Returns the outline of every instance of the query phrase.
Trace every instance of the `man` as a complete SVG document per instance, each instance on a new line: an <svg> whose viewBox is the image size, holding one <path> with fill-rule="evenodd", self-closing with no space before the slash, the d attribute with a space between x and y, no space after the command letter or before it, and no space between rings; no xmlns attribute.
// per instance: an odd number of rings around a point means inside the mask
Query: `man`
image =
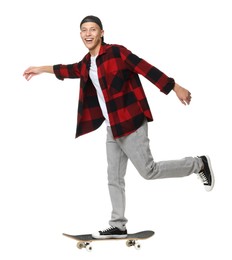
<svg viewBox="0 0 232 260"><path fill-rule="evenodd" d="M100 19L94 16L87 16L80 22L80 35L83 42L89 51L80 62L67 65L62 64L51 66L30 67L24 72L24 76L28 81L34 76L44 72L49 73L54 73L57 78L61 80L65 78L80 78L80 88L76 137L90 132L98 128L105 120L107 127L107 141L108 181L109 191L113 208L109 228L95 233L92 236L96 238L127 237L126 225L127 221L124 214L125 210L125 186L124 177L126 172L127 162L129 158L143 178L150 180L164 178L183 177L195 173L200 176L206 190L211 191L214 185L214 177L209 157L207 156L193 157L187 157L180 160L176 160L157 162L154 161L149 147L149 140L147 134L147 122L153 121L152 115L144 92L138 74L142 75L159 88L162 93L167 94L171 91L175 92L179 100L185 105L190 104L191 98L191 93L186 89L175 83L174 79L170 78L156 68L134 54L123 46L106 44L103 39L104 33L103 27Z"/></svg>

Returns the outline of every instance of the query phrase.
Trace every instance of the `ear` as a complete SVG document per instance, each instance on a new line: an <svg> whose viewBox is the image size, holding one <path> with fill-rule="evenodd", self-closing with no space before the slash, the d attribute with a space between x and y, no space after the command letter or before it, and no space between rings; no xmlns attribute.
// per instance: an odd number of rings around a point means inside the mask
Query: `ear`
<svg viewBox="0 0 232 260"><path fill-rule="evenodd" d="M105 36L104 35L104 30L101 30L101 37Z"/></svg>

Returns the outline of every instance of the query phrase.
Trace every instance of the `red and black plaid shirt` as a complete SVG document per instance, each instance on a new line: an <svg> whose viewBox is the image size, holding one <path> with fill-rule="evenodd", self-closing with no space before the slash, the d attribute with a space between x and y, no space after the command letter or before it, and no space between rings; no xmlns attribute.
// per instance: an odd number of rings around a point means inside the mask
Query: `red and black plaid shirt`
<svg viewBox="0 0 232 260"><path fill-rule="evenodd" d="M112 45L103 43L96 61L98 69L98 75L100 84L105 100L113 136L117 138L127 135L133 132L141 126L145 118L149 121L153 120L151 112L141 83L138 74L142 75L158 87L163 93L167 94L174 88L174 80L168 77L159 70L134 54L123 46L117 45ZM80 86L78 112L77 123L76 138L81 135L85 134L97 129L102 124L105 119L103 116L98 100L96 90L89 76L90 60L89 52L80 62L67 65L54 65L54 72L57 78L62 80L65 78L80 78Z"/></svg>

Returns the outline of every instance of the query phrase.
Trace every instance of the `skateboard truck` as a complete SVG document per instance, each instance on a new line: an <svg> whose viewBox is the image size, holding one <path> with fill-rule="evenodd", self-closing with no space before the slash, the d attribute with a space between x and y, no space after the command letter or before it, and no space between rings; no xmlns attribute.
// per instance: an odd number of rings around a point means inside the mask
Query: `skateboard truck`
<svg viewBox="0 0 232 260"><path fill-rule="evenodd" d="M77 248L80 249L84 248L89 252L93 251L92 250L92 247L90 242L78 242L77 244Z"/></svg>
<svg viewBox="0 0 232 260"><path fill-rule="evenodd" d="M134 246L136 250L137 248L137 250L141 249L141 246L139 242L137 241L139 240L127 240L126 243L127 246L130 247Z"/></svg>

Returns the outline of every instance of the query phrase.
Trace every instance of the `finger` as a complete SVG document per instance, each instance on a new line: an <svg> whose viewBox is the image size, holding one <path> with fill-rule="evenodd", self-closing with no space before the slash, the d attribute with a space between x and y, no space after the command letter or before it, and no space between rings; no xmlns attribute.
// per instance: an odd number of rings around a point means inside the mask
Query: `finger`
<svg viewBox="0 0 232 260"><path fill-rule="evenodd" d="M191 94L188 99L188 105L189 105L192 99Z"/></svg>
<svg viewBox="0 0 232 260"><path fill-rule="evenodd" d="M25 78L28 82L33 76L33 74L29 73L28 72L25 76Z"/></svg>
<svg viewBox="0 0 232 260"><path fill-rule="evenodd" d="M31 67L27 68L24 72L24 74L26 74L30 73L31 69Z"/></svg>
<svg viewBox="0 0 232 260"><path fill-rule="evenodd" d="M23 75L27 81L28 75L29 74L24 73Z"/></svg>
<svg viewBox="0 0 232 260"><path fill-rule="evenodd" d="M183 105L186 105L185 101L183 99L179 99Z"/></svg>
<svg viewBox="0 0 232 260"><path fill-rule="evenodd" d="M185 103L189 105L190 103L192 98L190 92L189 95L184 99Z"/></svg>
<svg viewBox="0 0 232 260"><path fill-rule="evenodd" d="M28 75L28 80L27 78L28 81L35 75L31 73Z"/></svg>
<svg viewBox="0 0 232 260"><path fill-rule="evenodd" d="M26 73L24 73L23 76L24 76L27 81L28 79L30 74Z"/></svg>

